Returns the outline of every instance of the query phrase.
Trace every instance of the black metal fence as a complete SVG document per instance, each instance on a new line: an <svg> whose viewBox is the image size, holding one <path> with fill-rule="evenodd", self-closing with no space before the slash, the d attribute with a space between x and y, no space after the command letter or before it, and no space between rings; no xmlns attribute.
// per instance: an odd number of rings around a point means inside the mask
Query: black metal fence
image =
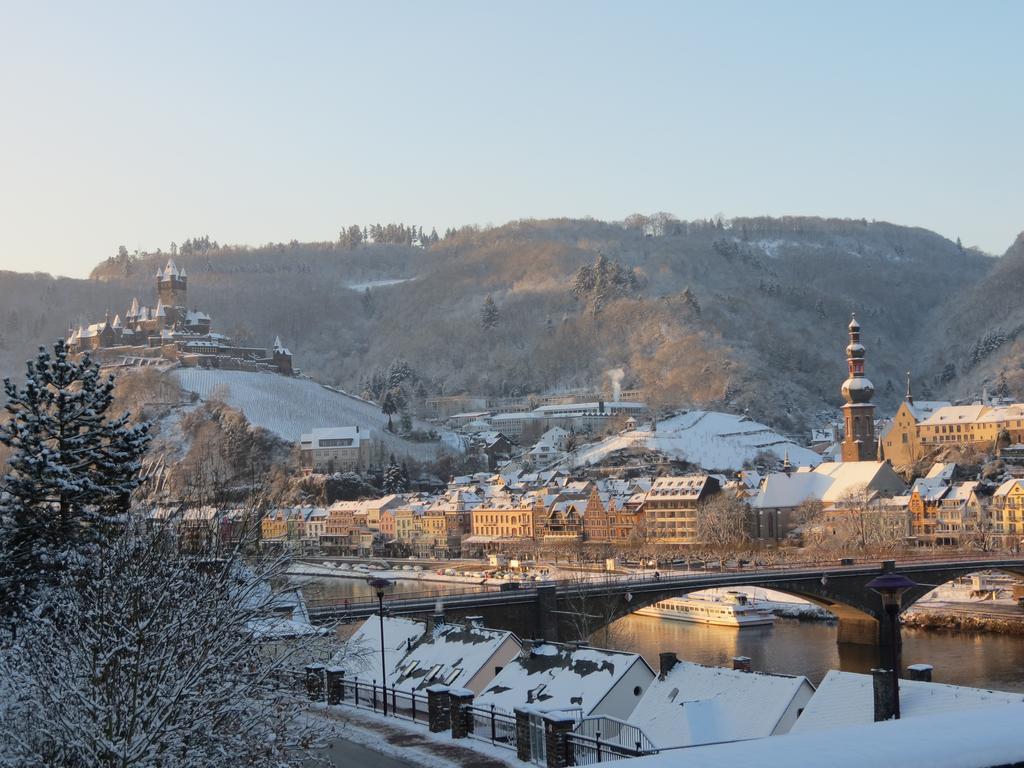
<svg viewBox="0 0 1024 768"><path fill-rule="evenodd" d="M463 708L463 715L469 718L469 734L472 738L516 750L517 740L516 720L514 715L491 705L487 707L468 705Z"/></svg>
<svg viewBox="0 0 1024 768"><path fill-rule="evenodd" d="M567 736L570 757L572 764L581 766L633 757L655 754L659 751L640 728L634 725L611 718L603 717L594 717L582 719L572 733Z"/></svg>
<svg viewBox="0 0 1024 768"><path fill-rule="evenodd" d="M386 711L388 715L426 724L428 707L426 694L392 688L382 688L375 680L365 681L354 678L343 680L341 684L341 695L339 703L364 709L381 712Z"/></svg>

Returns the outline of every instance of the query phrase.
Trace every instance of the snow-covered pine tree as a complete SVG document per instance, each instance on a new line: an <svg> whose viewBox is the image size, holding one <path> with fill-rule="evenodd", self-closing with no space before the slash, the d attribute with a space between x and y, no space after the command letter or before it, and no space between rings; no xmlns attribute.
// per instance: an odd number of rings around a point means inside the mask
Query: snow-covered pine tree
<svg viewBox="0 0 1024 768"><path fill-rule="evenodd" d="M388 465L385 469L383 479L383 489L386 494L401 493L407 489L407 483L400 466L397 463L394 455L392 454Z"/></svg>
<svg viewBox="0 0 1024 768"><path fill-rule="evenodd" d="M492 297L489 293L485 299L484 303L481 310L481 324L484 330L489 330L493 328L498 324L500 317L500 313Z"/></svg>
<svg viewBox="0 0 1024 768"><path fill-rule="evenodd" d="M28 367L23 388L5 378L7 420L0 424L0 442L10 448L9 473L4 477L0 501L0 601L5 619L30 608L39 585L55 581L61 571L78 564L106 534L112 522L127 512L130 494L136 486L140 460L149 439L148 424L131 426L127 414L114 418L107 416L113 401L113 377L101 378L98 364L86 357L74 361L64 341L57 341L52 354L43 347Z"/></svg>

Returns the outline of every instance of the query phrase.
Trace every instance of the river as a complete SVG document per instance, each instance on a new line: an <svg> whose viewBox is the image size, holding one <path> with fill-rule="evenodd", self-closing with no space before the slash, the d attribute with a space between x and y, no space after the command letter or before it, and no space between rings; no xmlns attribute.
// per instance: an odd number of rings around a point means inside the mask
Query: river
<svg viewBox="0 0 1024 768"><path fill-rule="evenodd" d="M816 685L830 668L865 673L878 663L876 648L836 644L836 624L778 618L773 626L737 629L702 625L642 616L628 616L592 636L592 645L639 652L657 670L660 651L675 651L680 659L716 666L730 666L733 656L749 656L755 670L805 675ZM1024 638L994 634L904 629L903 664L926 663L934 666L934 681L939 682L1010 691L1024 691ZM338 599L371 596L370 588L360 579L334 579L309 583L302 589L307 598L330 597ZM397 581L390 592L396 595L436 589L440 594L448 587L444 584Z"/></svg>

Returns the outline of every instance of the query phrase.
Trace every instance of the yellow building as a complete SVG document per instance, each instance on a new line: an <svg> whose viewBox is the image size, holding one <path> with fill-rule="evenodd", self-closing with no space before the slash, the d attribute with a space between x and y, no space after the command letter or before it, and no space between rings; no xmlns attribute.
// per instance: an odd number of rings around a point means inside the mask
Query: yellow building
<svg viewBox="0 0 1024 768"><path fill-rule="evenodd" d="M993 494L990 510L992 528L992 532L999 545L1019 551L1024 534L1024 480L1018 479L1012 479L1003 483Z"/></svg>
<svg viewBox="0 0 1024 768"><path fill-rule="evenodd" d="M534 538L533 511L533 506L503 508L483 507L472 510L472 534L476 536L511 539L530 539Z"/></svg>

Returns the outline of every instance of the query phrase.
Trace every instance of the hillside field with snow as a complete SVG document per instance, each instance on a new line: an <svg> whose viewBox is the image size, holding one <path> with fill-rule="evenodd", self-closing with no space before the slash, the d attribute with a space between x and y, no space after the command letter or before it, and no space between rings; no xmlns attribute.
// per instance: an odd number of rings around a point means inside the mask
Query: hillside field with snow
<svg viewBox="0 0 1024 768"><path fill-rule="evenodd" d="M794 466L815 466L821 462L821 457L813 451L795 444L765 425L740 416L711 411L693 410L658 422L655 431L643 429L631 430L582 447L571 454L565 461L573 468L596 464L617 451L628 449L659 451L669 458L687 461L706 470L739 470L761 452L770 452L781 460L787 455Z"/></svg>
<svg viewBox="0 0 1024 768"><path fill-rule="evenodd" d="M371 431L374 438L383 441L386 452L423 461L435 460L440 452L462 451L461 439L452 433L441 431L441 441L425 443L410 442L384 430L387 420L377 405L307 379L268 373L182 368L172 372L182 388L195 393L204 400L218 394L230 405L242 411L251 424L268 430L289 441L298 442L303 433L315 428L354 426ZM414 427L422 430L433 429L431 425L414 419Z"/></svg>

